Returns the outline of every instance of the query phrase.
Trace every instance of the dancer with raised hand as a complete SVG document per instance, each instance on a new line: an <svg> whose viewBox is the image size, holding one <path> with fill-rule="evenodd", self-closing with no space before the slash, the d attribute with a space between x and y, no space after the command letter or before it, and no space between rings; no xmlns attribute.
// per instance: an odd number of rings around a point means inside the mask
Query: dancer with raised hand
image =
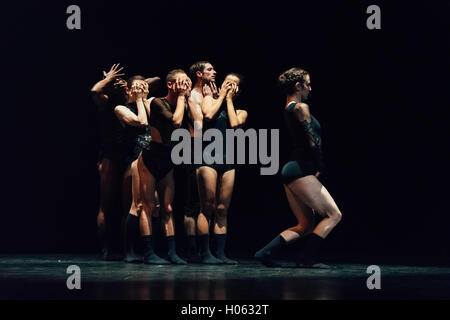
<svg viewBox="0 0 450 320"><path fill-rule="evenodd" d="M168 249L168 257L169 261L175 264L187 264L184 260L179 257L176 251L175 238L175 232L173 216L172 202L174 197L175 187L173 172L174 165L171 158L171 151L174 144L171 140L171 135L174 130L182 125L184 114L191 88L191 82L183 70L176 69L169 72L166 78L168 93L166 97L153 99L150 105L150 120L152 141L148 150L144 150L138 160L138 169L142 191L143 201L143 210L151 216L156 207L155 191L156 189L160 198L161 208L160 207ZM153 240L150 234L147 238L145 247L144 262L150 264L166 264L167 262L156 255L153 249Z"/></svg>
<svg viewBox="0 0 450 320"><path fill-rule="evenodd" d="M124 69L118 64L114 64L108 72L103 71L103 79L95 84L91 90L93 99L98 108L100 121L100 126L101 142L98 162L97 164L100 180L100 203L97 218L97 227L102 247L102 259L109 260L114 258L110 251L115 238L120 236L114 234L115 229L120 229L113 226L113 220L121 221L113 218L116 209L121 207L120 198L116 196L121 188L121 178L125 169L122 165L123 156L117 141L117 135L121 130L121 125L114 113L114 107L119 104L125 104L127 100L126 87L126 81L121 78L124 74L120 72Z"/></svg>
<svg viewBox="0 0 450 320"><path fill-rule="evenodd" d="M139 230L142 236L149 234L149 226L148 219L152 219L146 214L142 214L142 208L137 163L137 159L142 150L147 149L151 139L148 123L148 115L150 102L147 98L149 91L149 85L142 76L133 76L127 82L127 86L128 104L116 106L114 110L117 117L123 126L121 133L118 138L119 143L124 157L124 163L127 168L123 178L123 185L122 190L123 204L126 211L125 226L124 261L133 263L142 262L142 259L135 254L134 247Z"/></svg>
<svg viewBox="0 0 450 320"><path fill-rule="evenodd" d="M193 107L187 110L186 124L191 136L191 162L188 164L183 164L185 179L185 192L184 219L185 234L187 241L187 261L190 263L196 263L200 262L200 258L197 247L196 226L198 216L200 209L200 202L198 192L196 173L197 166L194 162L195 140L200 140L198 144L201 145L203 125L203 120L202 105L204 97L209 95L217 98L217 88L215 84L216 71L210 62L206 61L198 61L189 68L190 75L195 81L188 100L189 105Z"/></svg>
<svg viewBox="0 0 450 320"><path fill-rule="evenodd" d="M230 205L235 179L235 170L233 166L226 163L226 145L224 142L223 149L223 158L218 161L219 163L214 162L215 155L208 155L203 153L204 158L202 164L197 170L197 177L199 194L201 209L197 221L197 233L199 238L201 261L205 264L236 264L237 262L228 258L225 254L225 248L228 228L227 221L228 209ZM241 127L246 122L247 116L247 111L236 109L234 105L234 99L237 95L242 77L236 74L228 74L221 88L218 98L216 99L209 95L203 99L202 110L205 120L204 124L205 130L212 128L219 130L225 143L226 129ZM210 247L210 223L213 218L213 230L216 252L216 258L211 254Z"/></svg>
<svg viewBox="0 0 450 320"><path fill-rule="evenodd" d="M293 149L288 162L283 167L281 173L284 187L289 204L298 222L296 226L283 231L268 244L255 254L255 258L270 267L280 266L272 258L272 254L275 249L293 242L309 234L304 249L297 258L296 267L314 268L329 267L323 264L317 263L317 254L323 241L340 221L342 216L334 200L326 189L317 178L324 169L324 164L322 150L322 141L320 131L320 125L316 118L311 114L309 106L305 103L311 90L311 80L308 72L299 68L292 68L279 75L278 82L286 95L286 103L283 111L284 119L293 142ZM314 212L325 218L316 226L314 224Z"/></svg>

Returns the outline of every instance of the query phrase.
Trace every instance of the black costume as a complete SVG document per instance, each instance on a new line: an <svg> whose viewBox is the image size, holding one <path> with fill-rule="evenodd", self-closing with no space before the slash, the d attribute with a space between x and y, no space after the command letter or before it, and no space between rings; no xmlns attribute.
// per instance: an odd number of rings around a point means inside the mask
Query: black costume
<svg viewBox="0 0 450 320"><path fill-rule="evenodd" d="M315 175L318 171L323 173L324 167L323 155L321 150L322 142L320 133L321 129L319 122L311 114L311 121L309 124L306 120L301 122L300 123L295 114L295 107L296 103L292 102L284 111L284 119L293 142L293 150L290 155L289 160L283 167L281 171L282 180L285 185L299 178L309 175Z"/></svg>
<svg viewBox="0 0 450 320"><path fill-rule="evenodd" d="M171 140L171 135L175 128L172 119L176 106L170 105L166 98L154 98L150 105L151 111L150 126L157 128L160 134L162 143L150 141L149 149L143 150L142 155L143 161L145 165L154 178L158 181L165 177L174 167L174 165L171 159L171 151L174 144Z"/></svg>
<svg viewBox="0 0 450 320"><path fill-rule="evenodd" d="M108 101L99 106L100 137L101 139L98 160L107 159L120 161L122 158L122 154L120 146L118 145L118 141L117 137L120 135L123 128L116 116L113 108L117 105L112 101Z"/></svg>
<svg viewBox="0 0 450 320"><path fill-rule="evenodd" d="M120 131L117 135L117 144L119 148L122 159L123 164L127 167L134 161L138 158L141 151L150 149L151 139L150 126L141 127L126 125ZM136 103L129 103L126 107L132 112L137 115L138 112Z"/></svg>
<svg viewBox="0 0 450 320"><path fill-rule="evenodd" d="M203 162L200 166L207 166L212 168L216 170L218 174L222 174L230 170L234 170L234 165L226 163L226 129L230 129L229 119L226 110L220 109L212 121L206 122L205 126L205 130L212 128L219 130L221 132L223 139L223 156L222 163L223 164L213 162L214 155L215 154L211 154L211 159L208 158L210 156L203 153ZM210 160L208 162L212 162L214 163L210 164L205 162L205 158ZM210 143L211 142L205 142L205 146Z"/></svg>

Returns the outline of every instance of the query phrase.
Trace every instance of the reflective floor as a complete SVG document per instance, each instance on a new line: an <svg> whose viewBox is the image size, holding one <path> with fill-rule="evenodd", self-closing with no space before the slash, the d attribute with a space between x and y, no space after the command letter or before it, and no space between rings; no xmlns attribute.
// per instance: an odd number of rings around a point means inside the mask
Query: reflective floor
<svg viewBox="0 0 450 320"><path fill-rule="evenodd" d="M438 267L421 267L381 265L381 289L368 290L366 281L370 275L366 272L368 265L348 264L334 264L332 270L306 269L295 269L292 264L284 263L283 268L267 268L253 261L242 261L236 266L212 266L198 265L176 266L153 266L138 264L126 264L120 261L112 262L101 261L96 256L78 255L19 256L0 256L0 299L147 299L166 300L253 299L257 300L278 299L296 300L301 299L450 299L450 268ZM66 283L69 276L66 269L71 265L80 266L81 276L81 290L69 290Z"/></svg>

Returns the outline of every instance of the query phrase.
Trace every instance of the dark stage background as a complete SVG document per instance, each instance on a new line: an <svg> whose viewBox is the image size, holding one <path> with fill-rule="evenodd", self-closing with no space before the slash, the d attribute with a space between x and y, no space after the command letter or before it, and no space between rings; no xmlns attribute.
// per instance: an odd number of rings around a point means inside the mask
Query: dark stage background
<svg viewBox="0 0 450 320"><path fill-rule="evenodd" d="M249 111L248 128L284 128L281 117L284 100L276 86L277 75L291 66L299 66L311 71L312 89L310 108L322 124L325 153L329 170L323 181L343 213L343 221L326 241L325 254L363 259L408 257L409 261L429 263L450 249L448 197L447 143L449 121L445 115L448 104L450 1L390 2L323 1L213 2L195 1L176 2L131 1L114 4L108 1L32 2L2 4L2 76L3 98L2 118L3 156L0 253L37 253L42 252L97 253L96 218L98 203L98 181L96 165L99 140L96 108L90 98L90 88L113 63L121 62L128 76L139 74L164 77L169 70L180 67L186 70L195 60L210 60L218 72L218 83L230 71L242 73L247 78L241 102ZM295 220L288 207L279 176L259 176L259 166L243 166L238 169L230 216L230 249L235 255L249 256L283 229L294 224ZM71 31L66 28L66 9L71 3L81 6L82 29ZM381 7L382 30L366 29L366 7L375 3ZM288 146L282 133L281 149L284 158ZM182 217L177 205L177 219Z"/></svg>

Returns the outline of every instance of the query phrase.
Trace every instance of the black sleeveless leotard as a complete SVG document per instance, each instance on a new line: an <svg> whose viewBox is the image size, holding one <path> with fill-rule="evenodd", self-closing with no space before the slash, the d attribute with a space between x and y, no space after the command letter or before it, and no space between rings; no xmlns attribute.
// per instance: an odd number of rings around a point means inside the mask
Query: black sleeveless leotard
<svg viewBox="0 0 450 320"><path fill-rule="evenodd" d="M129 125L125 125L117 136L117 142L120 147L123 159L123 164L128 167L131 163L139 157L140 152L144 150L149 148L151 139L150 126L140 127L133 126ZM136 103L129 103L126 107L132 112L137 115L138 112Z"/></svg>
<svg viewBox="0 0 450 320"><path fill-rule="evenodd" d="M175 142L171 141L171 137L172 133L175 129L172 119L176 106L172 106L167 100L166 98L154 98L150 105L151 110L150 123L151 126L157 128L161 137L162 143L151 141L148 150L143 150L142 157L145 165L154 178L158 181L165 177L174 167L171 157L171 151Z"/></svg>
<svg viewBox="0 0 450 320"><path fill-rule="evenodd" d="M123 158L122 152L117 140L118 135L120 135L123 128L116 116L114 112L114 108L117 104L113 102L108 101L99 106L98 114L99 116L100 138L100 147L98 159L100 161L103 159L108 159L112 160L119 161Z"/></svg>
<svg viewBox="0 0 450 320"><path fill-rule="evenodd" d="M284 119L293 143L292 150L288 161L283 167L281 171L282 180L285 185L297 179L309 175L315 175L318 171L323 172L324 168L324 164L322 150L321 128L319 123L315 117L311 115L311 120L310 124L305 121L301 123L296 117L294 108L297 103L293 102L284 110Z"/></svg>
<svg viewBox="0 0 450 320"><path fill-rule="evenodd" d="M228 118L227 111L221 108L218 112L215 118L205 124L205 130L212 128L216 129L220 131L223 138L223 155L222 164L214 162L211 164L206 163L204 159L209 159L208 163L209 162L213 162L214 152L213 152L209 158L208 155L203 154L203 162L200 166L207 166L212 168L216 170L220 175L230 170L234 170L234 165L226 163L226 129L230 129L229 119ZM204 147L210 143L212 142L204 142Z"/></svg>

